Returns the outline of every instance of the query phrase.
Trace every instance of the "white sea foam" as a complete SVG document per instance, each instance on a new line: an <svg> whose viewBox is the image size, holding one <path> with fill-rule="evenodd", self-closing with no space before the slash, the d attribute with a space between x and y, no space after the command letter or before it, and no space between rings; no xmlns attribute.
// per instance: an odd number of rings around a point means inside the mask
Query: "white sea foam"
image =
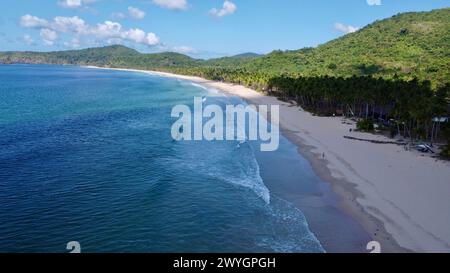
<svg viewBox="0 0 450 273"><path fill-rule="evenodd" d="M258 164L255 158L253 156L253 160L251 160L250 164L245 171L245 176L242 176L237 179L231 178L225 178L226 181L236 185L244 187L250 189L260 198L267 204L271 204L270 203L271 198L269 189L266 187L260 174L260 169Z"/></svg>
<svg viewBox="0 0 450 273"><path fill-rule="evenodd" d="M235 181L231 181L235 184L243 186L252 189L266 204L270 204L270 193L269 189L265 185L260 173L260 168L253 151L249 143L245 142L237 146L237 151L242 159L242 163L245 164L242 169L245 176ZM240 136L243 140L245 137L245 128L240 128L243 130L237 130L237 136ZM247 105L245 101L241 101L242 104ZM231 128L226 128L227 131ZM226 125L230 124L226 122Z"/></svg>
<svg viewBox="0 0 450 273"><path fill-rule="evenodd" d="M280 198L274 197L269 209L270 217L275 219L274 220L265 222L268 226L267 229L271 229L270 225L276 223L278 227L282 227L285 231L274 234L274 237L270 236L261 238L257 245L268 248L278 253L321 252L325 252L325 250L318 239L310 230L305 216L300 210L291 203Z"/></svg>
<svg viewBox="0 0 450 273"><path fill-rule="evenodd" d="M200 89L208 90L208 88L202 85L192 82L190 82L191 85L197 87L202 88Z"/></svg>
<svg viewBox="0 0 450 273"><path fill-rule="evenodd" d="M208 94L211 95L218 95L225 96L225 94L217 89L215 88L207 87L203 85L192 82L190 82L191 85L202 89L208 91Z"/></svg>

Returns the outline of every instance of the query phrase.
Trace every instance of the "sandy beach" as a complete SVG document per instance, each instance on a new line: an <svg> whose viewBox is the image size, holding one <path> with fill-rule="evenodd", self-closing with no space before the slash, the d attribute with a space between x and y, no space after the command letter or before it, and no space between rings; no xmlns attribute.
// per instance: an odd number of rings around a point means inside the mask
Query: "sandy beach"
<svg viewBox="0 0 450 273"><path fill-rule="evenodd" d="M340 207L357 220L375 240L381 243L382 251L389 252L407 251L430 252L450 252L450 162L440 160L412 151L407 151L401 146L394 144L379 144L345 138L350 137L369 140L393 141L383 136L351 131L355 126L354 122L338 117L317 117L290 103L283 102L274 97L266 96L251 89L237 85L211 81L200 78L160 72L119 69L129 71L144 72L150 74L187 80L240 97L253 104L280 105L280 124L284 134L289 140L296 144L301 154L309 160L315 171L322 179L330 183L334 191L341 197Z"/></svg>

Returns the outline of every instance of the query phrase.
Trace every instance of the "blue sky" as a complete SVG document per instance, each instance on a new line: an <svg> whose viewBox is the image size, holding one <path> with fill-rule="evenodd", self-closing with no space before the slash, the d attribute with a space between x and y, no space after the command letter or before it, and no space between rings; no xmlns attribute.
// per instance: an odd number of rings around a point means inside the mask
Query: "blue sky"
<svg viewBox="0 0 450 273"><path fill-rule="evenodd" d="M147 52L175 51L188 54L195 57L205 58L236 54L246 52L267 53L276 49L298 49L303 47L316 46L364 26L376 20L389 17L400 12L411 11L426 11L438 8L450 7L450 0L226 0L40 0L1 0L0 5L0 51L18 50L48 51L84 48L119 43Z"/></svg>

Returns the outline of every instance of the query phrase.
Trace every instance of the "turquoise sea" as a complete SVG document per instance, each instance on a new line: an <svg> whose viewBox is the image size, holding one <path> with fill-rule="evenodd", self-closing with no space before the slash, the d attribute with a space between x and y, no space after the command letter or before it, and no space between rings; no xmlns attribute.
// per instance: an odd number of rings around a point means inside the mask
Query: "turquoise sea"
<svg viewBox="0 0 450 273"><path fill-rule="evenodd" d="M311 203L300 202L310 214L317 214L321 221L315 220L317 226L328 213L338 217L335 211L326 213L332 206L323 203L323 183L314 174L306 161L298 155L285 152L280 156L271 157L258 151L259 143L248 143L241 145L234 141L215 141L177 142L172 140L170 129L174 120L171 116L172 107L178 104L192 105L194 96L208 96L207 103L222 105L243 103L240 99L184 81L140 73L72 67L37 65L0 65L0 252L67 252L66 245L69 241L79 241L83 252L324 252L325 248L312 231L306 218L299 205L284 197L274 175L288 165L282 163L285 159L296 164L296 175L305 183L299 187L304 196L320 196L320 209ZM295 151L284 137L279 151ZM284 181L297 179L286 169ZM299 157L294 163L290 157Z"/></svg>

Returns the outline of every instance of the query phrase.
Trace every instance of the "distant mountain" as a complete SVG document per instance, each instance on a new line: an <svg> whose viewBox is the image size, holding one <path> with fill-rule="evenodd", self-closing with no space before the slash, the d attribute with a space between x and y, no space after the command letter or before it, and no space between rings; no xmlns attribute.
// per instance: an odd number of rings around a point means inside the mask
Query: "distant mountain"
<svg viewBox="0 0 450 273"><path fill-rule="evenodd" d="M119 45L81 50L43 53L35 52L8 52L0 53L0 63L13 63L17 62L36 63L91 65L145 69L151 69L203 76L214 75L213 78L225 78L220 75L221 70L231 74L234 69L251 76L254 81L254 75L260 75L259 83L264 83L269 78L284 74L288 74L292 76L333 76L337 77L364 76L370 75L375 77L392 78L396 75L407 80L416 77L421 80L430 80L434 85L450 82L450 7L429 12L416 12L400 14L384 20L374 22L354 33L349 34L315 48L308 48L292 51L276 51L263 56L253 53L245 53L230 57L207 60L200 60L178 53L170 53L142 54L132 49Z"/></svg>
<svg viewBox="0 0 450 273"><path fill-rule="evenodd" d="M251 62L254 59L263 56L255 53L245 53L241 54L235 55L234 56L211 59L204 62L203 61L203 66L228 67L226 68L238 67Z"/></svg>
<svg viewBox="0 0 450 273"><path fill-rule="evenodd" d="M120 45L116 45L112 46L96 48L91 48L79 50L60 51L54 52L8 52L0 53L0 61L8 63L18 62L27 63L40 63L63 64L104 64L118 56L123 57L127 57L140 56L141 54L136 50Z"/></svg>
<svg viewBox="0 0 450 273"><path fill-rule="evenodd" d="M255 58L263 56L263 55L255 53L249 52L245 53L244 53L232 56L230 58L244 59L249 58Z"/></svg>
<svg viewBox="0 0 450 273"><path fill-rule="evenodd" d="M145 68L156 67L165 67L185 65L191 65L195 64L194 59L182 54L169 52L153 54L143 54L133 49L119 45L68 51L50 52L8 52L0 53L0 62L9 63L37 63L60 64L89 65L105 66Z"/></svg>

